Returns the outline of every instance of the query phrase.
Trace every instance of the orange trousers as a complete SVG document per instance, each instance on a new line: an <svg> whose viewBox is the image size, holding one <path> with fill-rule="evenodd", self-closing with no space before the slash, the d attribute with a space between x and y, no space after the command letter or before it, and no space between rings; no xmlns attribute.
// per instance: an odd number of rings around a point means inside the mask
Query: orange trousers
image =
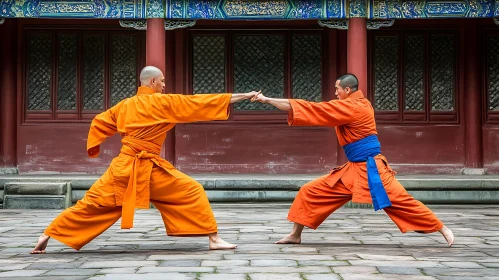
<svg viewBox="0 0 499 280"><path fill-rule="evenodd" d="M331 214L352 199L352 190L348 187L340 180L332 187L326 183L326 178L330 175L326 175L306 184L301 188L294 201L289 211L288 220L306 226L310 228L315 229ZM384 187L393 205L383 209L387 214L403 233L410 231L429 233L440 230L443 226L443 224L430 209L410 195L400 183L394 178L389 185Z"/></svg>
<svg viewBox="0 0 499 280"><path fill-rule="evenodd" d="M160 211L168 236L195 236L206 235L217 232L217 224L204 189L200 184L190 177L177 170L169 170L170 174L163 169L153 165L150 181L150 201ZM116 206L115 191L112 181L109 176L102 176L86 193L83 199L79 200L76 205L65 210L48 226L44 233L49 236L73 248L78 250L98 236L115 223L122 216L122 206Z"/></svg>

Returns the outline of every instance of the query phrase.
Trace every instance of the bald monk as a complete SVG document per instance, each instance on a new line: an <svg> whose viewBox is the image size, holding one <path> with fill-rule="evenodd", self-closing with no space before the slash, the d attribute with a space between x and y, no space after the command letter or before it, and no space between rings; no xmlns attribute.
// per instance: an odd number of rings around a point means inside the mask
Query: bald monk
<svg viewBox="0 0 499 280"><path fill-rule="evenodd" d="M386 159L380 152L380 144L378 140L373 107L358 88L358 79L352 74L347 74L338 78L335 84L337 100L317 103L301 100L269 98L260 94L252 99L270 104L281 110L289 111L288 118L289 125L296 126L320 126L335 127L338 140L343 147L348 159L348 163L334 169L330 173L304 185L298 193L288 213L288 220L294 223L292 233L275 243L282 244L301 244L301 234L305 226L315 229L331 214L343 205L351 200L355 203L372 203L375 210L383 209L398 227L402 233L413 231L424 233L441 232L450 247L454 241L453 233L422 203L414 199L394 177L395 172L390 168Z"/></svg>
<svg viewBox="0 0 499 280"><path fill-rule="evenodd" d="M141 85L136 95L120 102L115 106L95 117L91 124L87 141L87 152L92 159L99 155L100 145L109 137L116 133L123 135L121 151L101 178L97 180L76 205L65 210L49 225L41 236L32 254L44 253L50 237L78 250L95 238L121 218L121 229L133 228L134 208L149 208L150 202L160 211L168 236L209 236L209 249L232 249L237 247L221 239L218 233L216 221L204 190L198 182L174 168L169 162L159 156L161 147L166 137L166 132L171 129L178 123L186 123L200 121L227 120L229 113L229 104L254 97L258 92L252 92L241 94L205 94L195 95L161 94L165 85L164 76L160 69L149 65L140 72Z"/></svg>

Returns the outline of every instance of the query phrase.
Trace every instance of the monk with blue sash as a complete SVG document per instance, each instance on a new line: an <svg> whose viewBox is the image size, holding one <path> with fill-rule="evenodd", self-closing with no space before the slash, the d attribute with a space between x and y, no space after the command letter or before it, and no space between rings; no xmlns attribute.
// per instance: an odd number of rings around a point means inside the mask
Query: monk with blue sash
<svg viewBox="0 0 499 280"><path fill-rule="evenodd" d="M253 99L270 104L281 110L288 111L288 124L294 126L320 126L335 127L338 140L343 148L348 160L346 164L333 169L330 173L302 186L289 211L288 220L295 223L290 234L276 243L282 244L286 243L293 244L301 243L301 234L305 226L315 229L331 214L349 201L356 203L372 203L375 211L383 209L402 232L414 231L422 233L430 233L438 231L443 235L450 247L454 243L454 236L452 231L443 224L429 208L409 194L399 182L394 178L395 173L389 165L386 159L381 153L381 146L378 140L373 107L358 88L358 79L352 74L346 74L337 79L335 86L338 99L319 103L295 99L281 99L269 98L260 94Z"/></svg>

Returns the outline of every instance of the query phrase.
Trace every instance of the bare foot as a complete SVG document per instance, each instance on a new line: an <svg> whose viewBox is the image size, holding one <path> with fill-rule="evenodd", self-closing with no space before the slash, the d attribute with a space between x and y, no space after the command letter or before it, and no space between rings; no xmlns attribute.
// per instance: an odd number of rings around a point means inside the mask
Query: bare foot
<svg viewBox="0 0 499 280"><path fill-rule="evenodd" d="M441 230L438 231L441 233L448 243L448 244L450 248L453 244L455 239L452 231L444 225Z"/></svg>
<svg viewBox="0 0 499 280"><path fill-rule="evenodd" d="M210 235L209 238L209 246L210 250L217 250L234 249L238 246L237 245L231 244L225 241L218 236L218 234L214 234L216 235Z"/></svg>
<svg viewBox="0 0 499 280"><path fill-rule="evenodd" d="M301 242L301 237L296 237L292 235L289 235L276 242L276 244L300 244Z"/></svg>
<svg viewBox="0 0 499 280"><path fill-rule="evenodd" d="M42 234L39 238L38 242L35 248L29 253L32 254L42 254L46 252L46 250L45 250L48 244L50 237L44 234Z"/></svg>

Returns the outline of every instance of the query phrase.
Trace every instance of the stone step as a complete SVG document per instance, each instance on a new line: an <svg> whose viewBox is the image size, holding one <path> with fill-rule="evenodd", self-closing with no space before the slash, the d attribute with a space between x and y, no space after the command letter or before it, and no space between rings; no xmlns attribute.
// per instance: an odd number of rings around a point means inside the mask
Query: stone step
<svg viewBox="0 0 499 280"><path fill-rule="evenodd" d="M17 181L13 182L8 182L4 184L4 188L2 196L3 209L65 209L71 206L72 203L71 198L71 186L69 182L59 182L21 181Z"/></svg>
<svg viewBox="0 0 499 280"><path fill-rule="evenodd" d="M56 182L9 182L5 184L4 191L6 195L65 195L68 191L68 183Z"/></svg>
<svg viewBox="0 0 499 280"><path fill-rule="evenodd" d="M263 190L296 191L304 184L320 176L321 175L307 175L263 174L247 175L231 174L209 175L200 174L191 176L203 185L206 190ZM402 175L395 178L408 190L423 190L427 189L436 190L474 190L478 189L495 190L499 190L499 176L494 176L490 175L480 176L447 175ZM32 175L20 175L0 176L0 190L4 184L12 182L61 183L70 182L72 190L88 190L91 186L100 176L83 175L68 175L64 174L59 176L55 175L48 176Z"/></svg>
<svg viewBox="0 0 499 280"><path fill-rule="evenodd" d="M302 185L320 176L319 175L309 174L257 174L253 175L247 174L200 174L191 176L203 185L211 202L291 202ZM451 175L397 175L397 179L402 183L409 193L422 202L429 204L499 204L499 176L495 175L475 176ZM13 186L23 186L21 190L28 189L24 194L29 194L31 189L42 188L38 193L42 192L46 195L58 194L57 190L63 190L56 187L68 183L66 192L70 197L70 201L74 203L83 197L86 192L99 177L95 175L75 175L66 174L62 175L6 175L0 176L0 192L3 184L8 183L14 193L5 193L5 195L19 194L20 190ZM50 190L45 190L41 187L45 182ZM347 204L353 207L366 207L358 204Z"/></svg>
<svg viewBox="0 0 499 280"><path fill-rule="evenodd" d="M34 195L5 195L3 205L4 209L65 209L71 206L68 202L67 195L46 195L42 196Z"/></svg>

